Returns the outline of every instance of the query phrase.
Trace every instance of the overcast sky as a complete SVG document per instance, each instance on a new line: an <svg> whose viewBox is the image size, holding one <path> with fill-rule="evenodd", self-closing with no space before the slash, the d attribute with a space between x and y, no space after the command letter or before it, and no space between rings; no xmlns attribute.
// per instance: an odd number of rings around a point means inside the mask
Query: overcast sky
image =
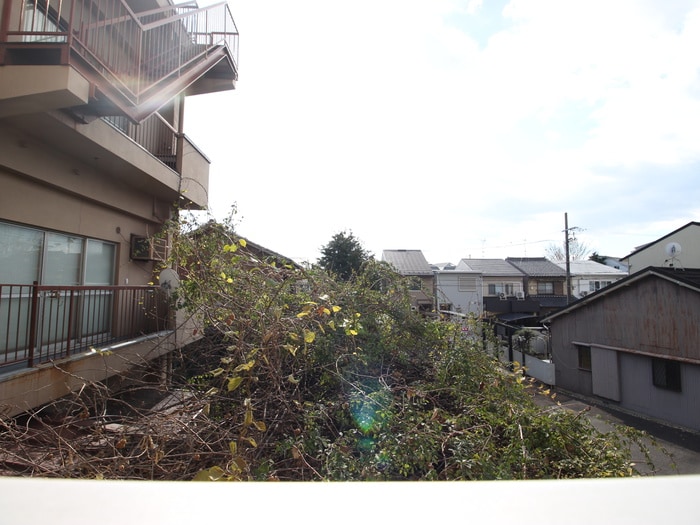
<svg viewBox="0 0 700 525"><path fill-rule="evenodd" d="M543 256L549 244L563 244L564 213L581 241L598 253L619 257L691 221L700 220L700 1L552 0L231 0L229 4L240 33L239 78L236 91L188 98L185 131L210 159L210 212L221 220L237 205L237 233L291 258L316 262L320 249L337 232L351 231L378 259L384 249L421 249L430 263L456 262L465 257Z"/></svg>

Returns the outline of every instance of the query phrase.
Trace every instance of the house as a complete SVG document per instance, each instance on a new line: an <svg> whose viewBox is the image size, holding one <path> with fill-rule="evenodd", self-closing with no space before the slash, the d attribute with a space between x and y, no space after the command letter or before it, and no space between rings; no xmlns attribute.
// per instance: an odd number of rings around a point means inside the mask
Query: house
<svg viewBox="0 0 700 525"><path fill-rule="evenodd" d="M148 286L160 277L167 286L177 286L176 272L164 268L169 241L159 233L180 208L203 209L208 201L209 158L184 134L185 97L234 89L237 79L238 32L226 3L199 8L194 2L176 6L165 0L88 0L84 2L44 0L5 0L0 17L0 297L0 401L7 416L47 403L93 381L101 381L139 365L166 364L168 354L191 340L192 331L181 329L170 308L166 287Z"/></svg>
<svg viewBox="0 0 700 525"><path fill-rule="evenodd" d="M566 283L566 272L557 265L543 257L513 258L508 257L506 261L522 272L524 276L524 286L526 296L540 304L540 314L544 315L549 312L555 311L567 304Z"/></svg>
<svg viewBox="0 0 700 525"><path fill-rule="evenodd" d="M434 271L436 301L440 312L451 312L466 315L471 314L476 317L481 316L483 309L483 289L480 272L474 271L459 271L455 269L435 270Z"/></svg>
<svg viewBox="0 0 700 525"><path fill-rule="evenodd" d="M650 266L690 268L700 268L700 222L691 222L652 242L636 248L633 252L620 260L629 266L629 273L640 271Z"/></svg>
<svg viewBox="0 0 700 525"><path fill-rule="evenodd" d="M581 298L621 279L627 276L627 272L590 260L576 260L569 262L570 284L572 295L576 298ZM566 262L562 261L552 261L558 266L566 272Z"/></svg>
<svg viewBox="0 0 700 525"><path fill-rule="evenodd" d="M607 256L600 256L600 262L608 266L621 271L628 275L629 272L629 268L627 264L626 264L619 258Z"/></svg>
<svg viewBox="0 0 700 525"><path fill-rule="evenodd" d="M383 250L381 260L389 264L401 275L410 278L410 285L409 290L412 308L420 312L431 312L434 308L434 281L433 270L425 258L421 250L403 249L392 249L390 250Z"/></svg>
<svg viewBox="0 0 700 525"><path fill-rule="evenodd" d="M456 267L456 271L465 272L475 272L481 275L481 295L483 299L483 314L505 323L521 323L525 320L535 318L539 311L539 304L526 298L524 287L524 280L525 276L522 271L502 259L476 259L469 258L460 260Z"/></svg>
<svg viewBox="0 0 700 525"><path fill-rule="evenodd" d="M700 430L700 412L697 401L700 395L700 270L653 266L639 270L575 302L543 319L550 329L552 358L556 368L556 384L560 388L604 401L614 406L695 431Z"/></svg>

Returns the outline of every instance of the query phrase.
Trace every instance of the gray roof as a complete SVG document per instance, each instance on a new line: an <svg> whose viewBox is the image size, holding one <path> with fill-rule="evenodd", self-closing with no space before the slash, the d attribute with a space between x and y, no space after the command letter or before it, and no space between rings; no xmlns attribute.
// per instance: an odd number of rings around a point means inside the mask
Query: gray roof
<svg viewBox="0 0 700 525"><path fill-rule="evenodd" d="M596 301L605 296L616 293L621 290L647 278L658 278L666 280L693 290L700 293L700 269L680 269L661 267L648 267L638 272L629 275L582 298L577 300L569 305L543 319L544 323L556 318Z"/></svg>
<svg viewBox="0 0 700 525"><path fill-rule="evenodd" d="M482 275L487 277L492 276L505 276L522 278L523 274L522 272L502 259L462 259L457 265L456 270L461 271L474 271L482 273Z"/></svg>
<svg viewBox="0 0 700 525"><path fill-rule="evenodd" d="M417 276L424 275L433 275L433 271L424 256L421 250L413 250L400 249L396 250L384 250L382 253L382 261L385 261L392 265L400 274Z"/></svg>
<svg viewBox="0 0 700 525"><path fill-rule="evenodd" d="M530 277L566 277L566 271L556 264L543 257L538 257L536 258L507 258L506 261L514 266Z"/></svg>
<svg viewBox="0 0 700 525"><path fill-rule="evenodd" d="M590 260L577 260L575 261L570 261L569 265L571 274L580 276L589 275L612 276L623 277L627 275L627 272ZM566 266L566 262L562 261L555 261L556 265L565 270Z"/></svg>

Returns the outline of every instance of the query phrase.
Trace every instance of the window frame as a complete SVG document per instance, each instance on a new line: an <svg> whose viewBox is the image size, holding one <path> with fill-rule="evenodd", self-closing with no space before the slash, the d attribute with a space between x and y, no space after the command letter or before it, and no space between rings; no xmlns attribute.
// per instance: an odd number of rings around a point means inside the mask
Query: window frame
<svg viewBox="0 0 700 525"><path fill-rule="evenodd" d="M591 346L585 345L575 345L577 349L577 366L579 370L583 371L592 372L591 350Z"/></svg>
<svg viewBox="0 0 700 525"><path fill-rule="evenodd" d="M681 363L678 361L660 358L652 358L651 363L652 383L655 387L669 391L682 392L682 377Z"/></svg>
<svg viewBox="0 0 700 525"><path fill-rule="evenodd" d="M551 281L537 281L537 295L554 295L555 283Z"/></svg>

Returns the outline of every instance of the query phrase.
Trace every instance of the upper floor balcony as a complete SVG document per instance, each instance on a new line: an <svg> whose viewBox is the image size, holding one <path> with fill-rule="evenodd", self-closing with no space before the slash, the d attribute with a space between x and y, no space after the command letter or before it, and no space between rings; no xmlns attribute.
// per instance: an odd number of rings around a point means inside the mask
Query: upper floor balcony
<svg viewBox="0 0 700 525"><path fill-rule="evenodd" d="M194 1L179 5L163 5L151 0L9 0L3 4L0 22L0 121L22 129L46 143L86 161L101 160L101 165L124 181L172 203L183 193L189 204L197 207L206 206L209 160L185 135L182 127L185 96L234 89L237 76L238 32L226 2L200 9Z"/></svg>

